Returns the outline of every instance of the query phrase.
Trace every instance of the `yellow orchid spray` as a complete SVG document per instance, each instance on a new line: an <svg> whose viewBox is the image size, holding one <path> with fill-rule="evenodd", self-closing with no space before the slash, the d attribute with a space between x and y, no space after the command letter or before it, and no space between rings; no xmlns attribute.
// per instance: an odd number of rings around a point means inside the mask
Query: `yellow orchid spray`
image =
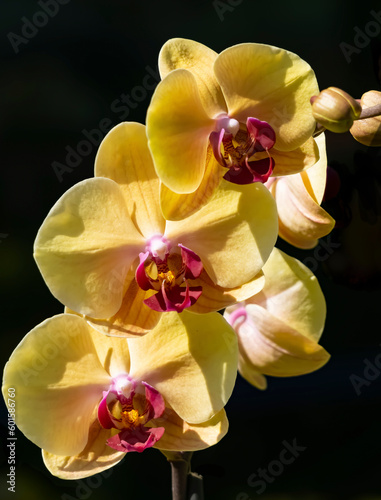
<svg viewBox="0 0 381 500"><path fill-rule="evenodd" d="M260 390L267 387L266 375L282 377L302 375L316 370L329 361L329 355L319 343L325 323L326 304L317 279L306 266L274 247L278 236L299 248L311 248L333 228L334 220L321 206L326 183L327 165L324 134L317 135L316 108L320 101L319 116L341 129L342 116L327 117L324 96L316 102L317 80L311 67L296 54L274 46L246 42L217 53L198 42L175 37L164 44L158 57L161 77L147 112L147 126L134 122L120 123L107 134L96 153L94 177L75 184L55 203L38 231L34 247L35 262L52 294L65 306L65 313L49 318L29 332L13 352L5 368L2 388L4 399L11 387L18 395L16 423L25 436L42 449L44 463L51 473L63 479L80 479L106 470L120 462L126 454L154 448L163 452L171 463L188 461L180 474L189 475L189 461L184 453L204 449L219 442L229 430L224 408L232 393L238 372ZM377 140L378 117L370 117L372 121L353 125L365 142ZM173 500L185 500L186 479L173 488ZM362 104L379 102L373 92ZM360 104L356 104L356 117L361 117Z"/></svg>

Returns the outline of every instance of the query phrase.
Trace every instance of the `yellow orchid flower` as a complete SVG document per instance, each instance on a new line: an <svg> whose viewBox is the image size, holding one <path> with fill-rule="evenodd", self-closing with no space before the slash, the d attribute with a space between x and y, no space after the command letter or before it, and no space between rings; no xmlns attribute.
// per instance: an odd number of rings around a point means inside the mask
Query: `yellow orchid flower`
<svg viewBox="0 0 381 500"><path fill-rule="evenodd" d="M297 260L274 248L273 252L263 268L266 282L262 291L244 302L227 308L224 315L237 332L239 347L239 371L244 378L259 389L264 389L268 386L264 375L280 377L296 376L312 372L323 366L329 359L329 354L318 343L324 327L326 312L325 300L317 279L309 269Z"/></svg>
<svg viewBox="0 0 381 500"><path fill-rule="evenodd" d="M195 313L216 311L254 294L262 288L263 282L261 270L275 243L278 231L276 205L269 191L262 184L254 187L222 185L208 205L196 214L178 222L165 221L159 206L159 183L147 145L145 127L137 123L122 123L111 130L101 144L96 158L95 177L81 182L69 189L52 208L39 230L35 243L35 260L52 294L70 309L89 318L94 327L108 334L126 336L146 333L156 325L163 311L180 311L189 307Z"/></svg>
<svg viewBox="0 0 381 500"><path fill-rule="evenodd" d="M190 451L202 449L217 443L227 432L228 422L223 408L230 396L235 383L237 364L237 340L233 329L217 312L201 316L187 313L179 314L173 312L163 314L157 327L148 335L138 339L126 339L105 336L92 328L79 315L61 314L48 319L33 329L16 348L5 367L2 390L5 400L11 387L17 396L16 424L26 437L43 449L43 459L51 473L65 479L76 479L89 476L116 465L129 451L141 452L150 447L174 451Z"/></svg>
<svg viewBox="0 0 381 500"><path fill-rule="evenodd" d="M164 185L162 189L162 209L166 218L175 220L189 215L208 201L219 184L222 177L233 183L242 184L265 182L271 174L277 176L299 172L312 165L318 160L318 149L312 136L316 124L311 111L310 98L319 91L314 73L309 65L295 54L279 48L263 44L245 43L231 47L218 54L204 45L191 40L176 38L164 43L159 56L159 68L162 80L157 87L147 113L147 134L157 173ZM181 208L174 211L165 201L172 198L181 201Z"/></svg>
<svg viewBox="0 0 381 500"><path fill-rule="evenodd" d="M307 170L296 174L270 178L265 184L273 195L277 204L279 228L279 236L289 243L299 248L308 249L315 247L319 239L330 233L335 224L335 220L320 206L325 191L327 172L327 160L324 134L320 134L316 139L319 148L320 158L318 162Z"/></svg>

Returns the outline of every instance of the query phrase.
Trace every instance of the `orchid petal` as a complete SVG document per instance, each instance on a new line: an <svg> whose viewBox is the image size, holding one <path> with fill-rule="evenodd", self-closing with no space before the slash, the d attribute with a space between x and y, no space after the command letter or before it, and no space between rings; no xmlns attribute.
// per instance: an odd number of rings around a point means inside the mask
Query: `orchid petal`
<svg viewBox="0 0 381 500"><path fill-rule="evenodd" d="M116 314L106 319L98 319L87 317L86 318L90 325L96 330L106 335L117 337L130 337L134 338L145 334L155 327L158 322L161 314L152 310L143 302L148 293L141 289L132 274L128 287L124 294L121 306Z"/></svg>
<svg viewBox="0 0 381 500"><path fill-rule="evenodd" d="M95 161L95 175L112 179L118 184L124 196L127 208L131 218L143 236L147 239L154 234L163 234L165 227L165 222L161 213L159 202L159 180L156 174L148 147L145 126L141 124L132 122L124 122L114 127L105 137L99 147Z"/></svg>
<svg viewBox="0 0 381 500"><path fill-rule="evenodd" d="M319 149L320 158L315 164L302 172L300 173L305 187L313 200L320 205L323 199L326 187L327 179L327 160L326 147L325 134L323 133L318 136L315 139Z"/></svg>
<svg viewBox="0 0 381 500"><path fill-rule="evenodd" d="M206 422L199 424L190 424L181 419L173 410L167 408L163 416L155 421L150 422L150 425L163 427L165 431L161 439L154 447L161 450L180 451L195 451L204 449L218 443L226 434L228 430L228 422L225 411L223 409Z"/></svg>
<svg viewBox="0 0 381 500"><path fill-rule="evenodd" d="M313 117L310 104L310 97L318 94L318 87L314 73L309 65L296 55L291 52L273 46L251 43L243 43L224 50L216 59L214 65L215 74L224 94L228 107L228 115L244 124L249 116L266 122L273 128L276 134L276 146L278 150L289 151L297 148L307 141L314 131L316 123Z"/></svg>
<svg viewBox="0 0 381 500"><path fill-rule="evenodd" d="M191 193L197 189L201 182L204 175L209 135L214 127L214 120L208 117L202 105L196 79L188 70L178 69L172 72L160 83L156 89L147 113L147 133L149 141L149 147L153 156L155 167L160 180L171 190L179 194Z"/></svg>
<svg viewBox="0 0 381 500"><path fill-rule="evenodd" d="M218 54L209 48L202 44L192 40L179 38L174 38L166 42L161 49L159 56L159 69L162 78L165 78L169 72L180 68L189 70L195 76L204 108L210 117L214 116L227 111L226 103L219 85L213 71L213 64Z"/></svg>
<svg viewBox="0 0 381 500"><path fill-rule="evenodd" d="M125 279L131 264L138 254L144 242L129 216L121 190L114 181L102 178L84 180L70 189L54 205L38 232L34 248L36 262L52 294L63 303L77 312L99 318L109 317L117 312L122 302Z"/></svg>
<svg viewBox="0 0 381 500"><path fill-rule="evenodd" d="M317 279L310 269L298 260L289 256L275 247L263 270L265 277L265 286L260 293L254 296L246 302L262 306L271 314L277 317L290 327L306 336L311 340L318 341L323 331L326 314L326 306L325 299Z"/></svg>
<svg viewBox="0 0 381 500"><path fill-rule="evenodd" d="M223 176L226 172L215 159L210 146L207 151L206 163L204 176L197 190L192 193L186 194L179 194L172 191L162 183L160 189L160 201L164 217L168 220L181 220L192 215L209 202L219 185Z"/></svg>
<svg viewBox="0 0 381 500"><path fill-rule="evenodd" d="M17 403L16 424L27 437L38 446L54 454L61 455L76 455L84 449L88 440L88 432L96 408L102 396L102 392L108 388L111 379L99 360L92 338L93 332L83 319L75 315L61 314L47 320L36 327L25 337L12 354L5 368L2 391L5 398L9 387L14 388L18 396Z"/></svg>
<svg viewBox="0 0 381 500"><path fill-rule="evenodd" d="M291 151L286 152L278 151L275 147L271 151L271 155L275 163L274 169L272 173L272 177L285 176L291 174L295 174L310 168L319 161L319 150L315 140L311 137L301 146ZM266 153L256 153L255 158L267 157Z"/></svg>
<svg viewBox="0 0 381 500"><path fill-rule="evenodd" d="M214 283L224 288L236 288L249 281L260 271L271 252L276 240L278 231L276 205L266 187L258 183L250 185L234 185L223 180L220 187L211 201L195 214L181 221L167 221L166 236L172 241L176 241L190 248L200 256L205 269Z"/></svg>
<svg viewBox="0 0 381 500"><path fill-rule="evenodd" d="M309 373L316 370L326 364L330 356L318 343L295 330L260 306L255 304L248 304L246 308L250 320L243 323L238 329L238 337L240 357L240 365L245 367L242 375L254 368L254 374L258 373L280 377L296 376Z"/></svg>
<svg viewBox="0 0 381 500"><path fill-rule="evenodd" d="M106 470L112 467L121 461L125 457L125 452L119 452L113 449L106 444L107 439L111 436L110 431L102 428L96 418L90 427L87 444L81 453L71 456L54 455L44 450L42 452L44 462L50 473L62 479L67 479L74 480L88 477Z"/></svg>
<svg viewBox="0 0 381 500"><path fill-rule="evenodd" d="M235 382L237 366L237 345L234 331L218 313L198 315L185 312L180 314L172 312L162 314L159 324L147 335L138 339L128 340L131 356L131 364L130 375L136 380L143 380L155 387L179 416L190 423L200 423L206 421L223 408L230 396Z"/></svg>
<svg viewBox="0 0 381 500"><path fill-rule="evenodd" d="M271 184L270 191L273 195L276 201L279 219L279 235L285 240L296 247L306 249L315 247L318 243L318 239L330 233L334 226L335 222L333 218L320 206L310 194L310 186L309 177L301 174L296 174L280 178Z"/></svg>
<svg viewBox="0 0 381 500"><path fill-rule="evenodd" d="M224 288L214 284L213 282L205 271L203 271L200 277L192 283L202 286L202 293L195 304L188 309L189 312L196 313L206 313L220 310L239 302L243 301L260 292L264 285L265 279L261 270L253 279L239 287L235 288Z"/></svg>

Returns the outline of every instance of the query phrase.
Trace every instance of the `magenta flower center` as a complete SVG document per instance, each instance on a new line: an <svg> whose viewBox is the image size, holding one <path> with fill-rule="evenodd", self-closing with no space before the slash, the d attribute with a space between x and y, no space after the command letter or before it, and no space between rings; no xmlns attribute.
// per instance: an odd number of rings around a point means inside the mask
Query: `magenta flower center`
<svg viewBox="0 0 381 500"><path fill-rule="evenodd" d="M200 257L191 250L181 245L173 246L162 236L155 236L147 243L147 251L139 255L140 259L140 263L136 271L136 280L139 286L144 290L153 290L155 293L143 301L152 309L160 312L167 311L175 311L180 312L186 308L194 304L202 292L202 286L190 286L189 282L199 277L203 268Z"/></svg>
<svg viewBox="0 0 381 500"><path fill-rule="evenodd" d="M275 144L276 137L273 128L266 122L250 117L246 120L246 125L241 124L236 120L223 116L217 120L216 130L210 134L210 143L216 160L224 167L228 169L224 177L228 181L238 184L249 184L255 182L265 183L274 169L274 161L269 152Z"/></svg>
<svg viewBox="0 0 381 500"><path fill-rule="evenodd" d="M108 391L104 392L103 397L98 408L98 419L102 427L106 429L117 429L117 433L107 440L108 446L122 452L136 451L141 452L145 449L154 445L162 436L165 428L152 426L146 427L147 422L153 425L153 420L162 416L165 410L165 403L159 392L145 382L138 383L125 374L114 379Z"/></svg>

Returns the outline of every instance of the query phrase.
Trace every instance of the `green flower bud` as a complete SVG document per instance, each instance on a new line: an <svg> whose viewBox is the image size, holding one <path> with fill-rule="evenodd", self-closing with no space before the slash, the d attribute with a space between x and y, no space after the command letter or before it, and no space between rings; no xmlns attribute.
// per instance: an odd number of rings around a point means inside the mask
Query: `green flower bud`
<svg viewBox="0 0 381 500"><path fill-rule="evenodd" d="M343 90L335 87L329 87L321 92L318 96L311 98L312 110L313 115L316 121L332 132L340 133L347 132L351 127L353 123L361 114L361 107L360 103Z"/></svg>

